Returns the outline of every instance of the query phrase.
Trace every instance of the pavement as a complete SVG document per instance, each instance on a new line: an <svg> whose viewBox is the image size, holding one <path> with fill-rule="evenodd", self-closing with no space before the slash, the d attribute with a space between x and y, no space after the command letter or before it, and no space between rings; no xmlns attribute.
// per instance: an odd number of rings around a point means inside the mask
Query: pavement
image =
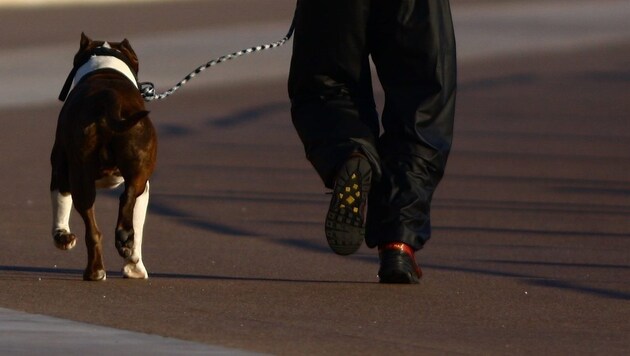
<svg viewBox="0 0 630 356"><path fill-rule="evenodd" d="M123 3L127 4L140 3L155 3L165 1L178 1L176 0L0 0L0 7L11 8L33 8L54 7L77 6L109 5Z"/></svg>
<svg viewBox="0 0 630 356"><path fill-rule="evenodd" d="M364 247L355 255L343 259L329 252L321 231L328 197L305 159L289 118L285 85L291 46L240 59L203 74L166 101L148 105L160 136L159 167L153 180L144 255L151 279L144 281L122 280L113 243L106 244L107 282L97 284L80 281L86 252L80 245L68 254L54 249L49 237L48 156L60 104L55 101L82 31L102 39L128 37L141 58L141 77L165 89L206 59L283 36L291 17L293 0L215 0L211 2L166 2L88 7L7 8L0 10L0 77L4 78L0 91L0 164L5 167L0 204L0 347L1 354L239 354L256 353L279 354L627 354L630 310L630 170L630 130L627 124L630 51L629 4L625 1L559 1L506 2L452 1L458 42L460 80L455 144L444 181L436 194L433 207L434 237L418 256L425 273L421 286L382 286L375 283L378 261L374 251ZM113 230L118 191L101 192L96 213L106 235ZM72 229L83 231L75 215ZM382 107L382 92L377 88L377 102Z"/></svg>
<svg viewBox="0 0 630 356"><path fill-rule="evenodd" d="M176 355L256 355L256 353L179 340L162 336L137 333L40 315L31 314L0 308L0 350L3 355L30 355L44 353L50 355Z"/></svg>

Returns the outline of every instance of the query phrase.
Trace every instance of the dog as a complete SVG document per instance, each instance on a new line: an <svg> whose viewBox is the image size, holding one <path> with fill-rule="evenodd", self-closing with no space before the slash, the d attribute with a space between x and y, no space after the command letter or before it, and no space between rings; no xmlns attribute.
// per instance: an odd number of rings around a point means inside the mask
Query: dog
<svg viewBox="0 0 630 356"><path fill-rule="evenodd" d="M85 240L87 248L87 266L83 274L83 280L94 281L106 280L102 251L102 236L95 219L94 207L97 188L114 188L124 183L124 190L120 196L119 212L115 232L115 245L124 262L122 273L125 278L148 279L148 273L143 263L141 250L144 225L149 197L149 179L155 168L157 153L157 138L155 129L149 117L137 84L138 59L128 40L120 42L94 41L82 32L79 49L74 58L73 67L59 97L64 103L59 115L51 158L52 173L50 186L53 218L52 233L55 246L62 250L71 250L76 244L76 237L70 230L69 221L73 204L85 224Z"/></svg>

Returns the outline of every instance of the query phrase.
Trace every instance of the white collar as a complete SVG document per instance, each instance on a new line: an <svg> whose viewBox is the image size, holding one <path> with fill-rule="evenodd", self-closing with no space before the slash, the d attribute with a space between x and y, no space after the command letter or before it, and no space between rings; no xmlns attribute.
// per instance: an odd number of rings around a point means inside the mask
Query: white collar
<svg viewBox="0 0 630 356"><path fill-rule="evenodd" d="M103 69L113 69L124 75L138 88L138 85L135 77L129 66L124 61L112 56L103 56L93 55L90 59L77 70L73 80L73 86L77 84L84 76L96 70Z"/></svg>

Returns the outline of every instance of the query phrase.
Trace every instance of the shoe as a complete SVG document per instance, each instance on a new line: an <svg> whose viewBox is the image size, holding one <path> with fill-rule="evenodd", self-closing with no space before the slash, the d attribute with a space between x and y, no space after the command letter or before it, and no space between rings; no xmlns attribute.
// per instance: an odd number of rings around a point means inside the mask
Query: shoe
<svg viewBox="0 0 630 356"><path fill-rule="evenodd" d="M335 182L331 201L325 223L325 232L329 246L334 252L340 255L349 255L357 251L363 243L365 232L365 226L367 207L367 199L370 189L372 172L370 164L366 157L360 154L352 154L339 171Z"/></svg>
<svg viewBox="0 0 630 356"><path fill-rule="evenodd" d="M379 247L380 268L378 274L380 283L407 284L418 284L423 273L415 260L415 251L408 245L401 242L391 243Z"/></svg>

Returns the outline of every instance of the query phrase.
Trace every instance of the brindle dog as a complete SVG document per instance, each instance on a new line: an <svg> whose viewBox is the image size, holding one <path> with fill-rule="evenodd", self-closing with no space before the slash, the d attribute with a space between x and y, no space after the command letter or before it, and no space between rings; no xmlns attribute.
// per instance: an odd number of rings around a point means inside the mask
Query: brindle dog
<svg viewBox="0 0 630 356"><path fill-rule="evenodd" d="M97 281L106 279L102 250L102 236L95 219L94 206L97 188L112 188L124 183L124 190L120 197L119 213L115 233L115 244L119 253L124 259L123 275L128 278L148 278L148 274L143 264L141 250L143 228L149 197L149 179L155 167L157 151L157 139L155 130L149 118L137 84L138 60L134 51L126 39L121 42L94 41L82 33L79 50L74 58L74 67L60 95L60 101L66 99L58 119L55 142L51 153L52 175L50 188L53 208L53 222L52 231L55 247L67 251L76 245L76 236L70 231L69 222L72 204L84 221L88 260L83 276L84 280Z"/></svg>

